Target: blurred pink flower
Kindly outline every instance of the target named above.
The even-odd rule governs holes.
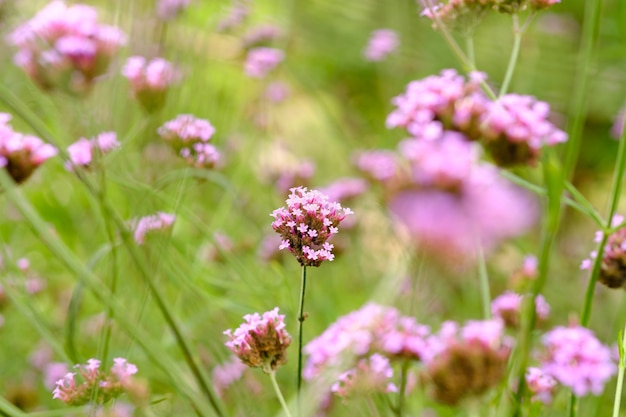
[[[228,387],[241,378],[247,367],[236,355],[233,355],[230,360],[215,367],[212,374],[212,379],[215,390],[221,396]]]
[[[67,170],[72,171],[77,167],[88,168],[90,167],[93,161],[94,153],[101,156],[105,155],[120,146],[115,132],[104,132],[91,139],[81,138],[66,148],[69,156],[69,161],[66,162],[65,166]]]
[[[395,31],[388,29],[380,29],[372,32],[364,53],[365,58],[370,61],[381,61],[394,51],[397,47],[399,43],[398,36]]]
[[[191,2],[191,0],[158,0],[157,7],[157,16],[161,19],[165,21],[173,20],[187,8]]]
[[[170,62],[162,58],[154,58],[148,61],[143,57],[138,56],[131,56],[127,60],[122,70],[122,75],[129,80],[133,96],[137,98],[142,106],[150,112],[160,109],[164,106],[167,93],[170,86],[179,79],[179,73]]]
[[[136,242],[141,245],[145,243],[145,237],[147,233],[151,231],[169,229],[176,219],[176,215],[160,212],[156,213],[158,214],[143,217],[137,220],[137,219],[131,221],[131,226],[134,231],[134,237]]]
[[[370,356],[359,360],[354,368],[343,373],[339,376],[338,381],[333,384],[330,391],[341,397],[346,398],[356,393],[370,395],[376,392],[381,392],[385,393],[394,392],[398,392],[398,388],[390,381],[394,373],[388,358],[378,353],[375,353]]]
[[[540,401],[546,404],[551,404],[553,396],[557,383],[557,381],[550,375],[544,372],[541,368],[529,367],[525,376],[527,385],[529,390],[533,395],[532,400],[535,401]]]
[[[276,66],[284,60],[285,53],[278,49],[266,47],[258,47],[250,50],[249,49],[244,68],[247,75],[252,78],[265,78],[269,72],[273,70]]]
[[[213,125],[207,120],[197,118],[189,114],[180,114],[174,119],[167,122],[158,129],[158,133],[187,163],[196,167],[213,168],[220,165],[222,159],[221,154],[214,145],[208,143],[211,139],[215,132]]]

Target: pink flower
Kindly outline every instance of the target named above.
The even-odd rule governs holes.
[[[520,313],[522,306],[523,296],[519,294],[509,291],[508,291],[493,299],[491,306],[492,315],[501,319],[510,327],[518,327],[520,320]],[[545,321],[549,315],[550,307],[542,296],[538,295],[535,301],[536,314],[539,321]]]
[[[235,0],[232,6],[228,10],[227,16],[218,22],[217,28],[220,32],[229,30],[234,29],[242,24],[249,14],[250,10],[249,1],[245,0]]]
[[[158,129],[158,134],[189,164],[197,167],[212,168],[218,166],[221,162],[221,154],[214,145],[208,143],[215,132],[215,129],[208,120],[196,118],[192,115],[188,114],[180,114],[174,119],[167,122]]]
[[[213,384],[218,394],[221,395],[228,387],[241,378],[247,367],[236,355],[233,355],[230,360],[214,368],[212,376]]]
[[[540,401],[546,404],[551,403],[557,382],[552,376],[544,372],[541,368],[531,367],[527,369],[525,377],[528,388],[533,395],[532,400],[535,401]]]
[[[278,314],[278,307],[261,315],[256,313],[243,316],[246,321],[233,332],[230,328],[223,333],[228,336],[229,340],[226,345],[243,363],[251,367],[260,367],[265,373],[272,373],[280,366],[286,363],[286,350],[292,340],[285,328],[284,315]]]
[[[304,186],[290,189],[291,193],[286,201],[288,207],[282,207],[273,211],[270,215],[276,219],[272,224],[273,229],[290,245],[280,245],[289,250],[303,266],[318,266],[325,260],[331,261],[335,258],[332,253],[333,245],[328,242],[329,238],[338,232],[337,225],[348,215],[353,213],[349,208],[344,208],[338,203],[329,201],[327,196],[315,190],[308,191]]]
[[[157,4],[157,14],[159,18],[165,21],[173,20],[175,18],[187,8],[191,2],[191,0],[159,0]]]
[[[162,108],[165,103],[166,95],[169,88],[179,78],[179,74],[170,62],[162,58],[154,58],[148,61],[143,57],[139,56],[130,56],[122,70],[122,74],[129,80],[133,96],[137,98],[142,106],[149,111],[154,111]]]
[[[131,225],[134,230],[134,237],[136,242],[141,245],[145,242],[145,236],[148,232],[156,230],[164,230],[170,228],[176,219],[176,215],[160,212],[156,213],[158,214],[143,217],[138,220],[132,220]]]
[[[602,257],[598,281],[610,288],[626,288],[626,265],[623,259],[626,253],[626,228],[622,227],[615,231],[609,236],[605,245]],[[584,270],[591,270],[593,262],[597,257],[597,251],[592,251],[589,258],[582,261],[580,268]],[[618,227],[623,223],[624,217],[620,215],[615,215],[612,220],[612,227]],[[597,231],[594,240],[596,243],[600,243],[603,236],[601,231]]]
[[[245,73],[252,78],[265,78],[269,72],[275,68],[278,64],[284,60],[284,52],[275,48],[263,47],[259,47],[249,50],[245,64]]]
[[[11,117],[8,113],[0,113],[0,168],[6,169],[10,176],[18,183],[22,183],[46,160],[57,154],[57,149],[51,145],[45,143],[40,139],[34,136],[22,134],[14,131],[8,123]]]
[[[355,160],[355,164],[359,170],[365,173],[374,180],[381,181],[387,181],[392,179],[397,174],[398,168],[398,158],[394,151],[388,150],[373,150],[369,151],[363,151],[356,154]]]
[[[111,369],[111,375],[115,376],[122,384],[126,384],[129,380],[132,375],[136,374],[138,370],[136,366],[130,363],[124,358],[118,358],[113,358],[114,364]]]
[[[382,29],[372,32],[364,53],[365,58],[370,61],[380,61],[385,58],[397,48],[399,42],[397,33],[395,31],[388,29]]]
[[[341,397],[346,398],[356,393],[370,394],[377,392],[389,393],[390,392],[398,392],[398,388],[390,381],[394,373],[390,363],[389,359],[382,355],[375,353],[369,357],[358,360],[356,367],[345,372],[340,375],[337,381],[332,386],[330,391]]]
[[[613,122],[610,133],[612,137],[616,139],[620,139],[623,133],[626,122],[626,106],[621,108],[615,116]]]
[[[282,36],[282,31],[279,27],[269,24],[254,27],[246,32],[243,38],[244,47],[248,48],[252,46],[264,43],[270,42]]]
[[[104,132],[93,138],[89,139],[82,138],[70,145],[67,149],[70,159],[65,165],[68,170],[73,171],[75,167],[90,168],[95,153],[101,156],[110,152],[120,146],[115,132]]]
[[[592,393],[597,396],[601,394],[607,381],[616,373],[617,368],[611,357],[611,352],[609,348],[600,343],[591,330],[580,326],[571,327],[557,327],[544,335],[542,341],[546,349],[546,356],[541,365],[542,370],[547,374],[553,377],[561,384],[571,388],[575,395],[580,397]]]

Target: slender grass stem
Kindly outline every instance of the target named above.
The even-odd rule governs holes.
[[[272,383],[272,385],[281,405],[285,414],[287,417],[291,417],[291,414],[289,408],[287,404],[277,383],[275,375],[275,371],[273,371],[268,373],[269,376]]]
[[[612,417],[619,417],[620,409],[621,398],[623,387],[624,374],[626,365],[626,357],[625,353],[626,343],[626,326],[620,333],[620,339],[618,342],[620,357],[618,367],[618,375],[615,394],[614,399],[613,412]]]
[[[304,305],[306,285],[306,266],[302,266],[301,285],[298,319],[298,359],[297,382],[298,415],[301,415],[301,395],[300,397],[302,381],[302,366],[303,358],[302,354],[303,342],[303,323],[305,319],[304,309]]]
[[[479,242],[478,247],[478,264],[481,294],[482,303],[483,311],[483,316],[486,320],[491,318],[491,297],[490,292],[489,279],[487,270],[486,265],[486,261],[482,247]]]
[[[519,25],[519,17],[516,13],[512,15],[513,25],[513,33],[514,37],[513,42],[513,46],[511,52],[504,79],[498,95],[498,98],[503,96],[508,90],[509,85],[511,81],[517,62],[519,55],[521,41],[523,33]]]
[[[473,36],[469,35],[465,37],[465,40],[467,57],[470,63],[473,68],[476,68],[475,53],[474,43]]]
[[[405,360],[402,364],[401,370],[400,387],[398,399],[398,403],[396,413],[397,417],[402,417],[404,414],[404,407],[406,396],[405,390],[406,391],[408,371],[410,364],[409,360]]]

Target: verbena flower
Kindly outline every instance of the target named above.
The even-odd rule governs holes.
[[[127,60],[122,70],[122,74],[129,80],[133,96],[137,98],[142,106],[148,111],[154,111],[162,108],[165,103],[166,96],[170,86],[179,78],[179,73],[170,62],[162,58],[154,58],[148,61],[146,58],[139,56],[131,56]]]
[[[496,101],[489,104],[481,118],[480,130],[482,134],[484,145],[497,164],[501,166],[508,166],[524,164],[531,165],[535,164],[543,147],[565,142],[567,138],[567,134],[553,125],[548,119],[550,108],[548,104],[537,100],[531,96],[512,94],[506,94]]]
[[[91,139],[82,138],[70,145],[67,149],[70,160],[65,164],[66,169],[71,171],[76,167],[90,168],[94,158],[94,153],[98,153],[102,156],[112,151],[120,146],[115,132],[104,132]]]
[[[217,394],[221,396],[227,388],[242,377],[244,372],[248,367],[234,354],[230,360],[215,367],[212,374],[212,381]]]
[[[242,362],[250,367],[258,367],[267,373],[271,373],[287,362],[286,351],[291,342],[292,338],[286,330],[284,320],[285,316],[278,314],[278,306],[276,308],[261,315],[257,313],[250,314],[244,316],[244,323],[234,330],[228,329],[224,333],[229,339],[226,345]]]
[[[424,360],[431,355],[431,348],[428,342],[430,331],[429,327],[418,323],[414,318],[402,315],[396,308],[369,303],[359,309],[339,318],[332,324],[319,336],[311,341],[304,347],[304,351],[308,358],[303,371],[303,377],[308,380],[316,379],[323,371],[341,366],[351,368],[358,360],[378,353],[390,359]]]
[[[546,349],[545,356],[541,364],[541,368],[546,374],[550,375],[563,385],[571,389],[575,395],[581,397],[591,393],[595,395],[600,395],[609,379],[616,373],[617,368],[612,358],[610,349],[601,343],[589,329],[579,326],[563,327],[559,326],[542,336],[542,342]]]
[[[158,129],[158,133],[187,163],[196,167],[213,168],[217,166],[221,161],[221,154],[214,145],[209,142],[216,130],[208,120],[196,118],[195,116],[188,114],[180,114],[174,119],[167,122]]]
[[[368,41],[368,43],[364,51],[365,58],[370,61],[381,61],[398,48],[399,41],[397,33],[395,31],[388,29],[380,29],[372,32]]]
[[[156,230],[162,230],[170,228],[176,219],[176,215],[160,212],[156,214],[147,216],[137,219],[131,220],[131,227],[133,231],[135,241],[140,245],[145,243],[145,237],[147,233]]]
[[[491,309],[493,316],[502,319],[503,321],[508,327],[517,328],[520,323],[522,303],[525,296],[509,291],[507,291],[494,299],[491,304]],[[539,322],[545,321],[547,319],[550,312],[550,308],[543,296],[538,295],[535,301],[536,316]]]
[[[137,367],[129,363],[123,358],[114,358],[114,364],[109,372],[103,372],[100,368],[100,361],[95,359],[89,359],[85,365],[75,365],[76,372],[67,373],[64,377],[56,381],[56,387],[53,392],[53,398],[58,399],[69,405],[76,406],[85,404],[92,402],[95,404],[103,404],[117,397],[128,390],[132,390],[132,375],[137,374]]]
[[[456,323],[444,323],[439,333],[430,340],[430,346],[432,350],[432,358],[427,360],[424,375],[429,386],[431,395],[438,401],[450,405],[456,405],[464,398],[480,396],[499,383],[505,375],[506,366],[511,349],[511,341],[504,336],[504,323],[498,319],[481,321],[470,321],[463,327],[459,329]]]
[[[245,33],[243,37],[243,41],[244,47],[248,48],[271,42],[282,36],[283,32],[281,28],[271,24],[267,24],[258,26],[252,28]]]
[[[533,394],[532,399],[534,401],[540,401],[545,404],[551,403],[557,385],[557,381],[550,375],[544,372],[541,368],[533,367],[529,367],[525,375],[526,383],[530,392]]]
[[[289,250],[302,266],[319,266],[325,260],[331,261],[335,258],[332,252],[333,246],[328,240],[334,235],[338,233],[338,225],[346,216],[353,213],[349,208],[344,208],[338,203],[329,201],[327,196],[316,190],[309,190],[303,186],[290,189],[291,193],[286,201],[287,206],[274,210],[270,215],[276,219],[272,222],[272,227],[283,239],[279,248]]]
[[[370,178],[377,181],[385,182],[392,179],[397,175],[399,168],[399,160],[398,156],[394,151],[388,150],[370,150],[355,153],[354,163],[358,169],[364,173]]]
[[[185,10],[190,4],[192,0],[159,0],[156,7],[157,15],[159,18],[165,21],[173,20],[175,18]]]
[[[257,47],[248,51],[244,68],[246,75],[252,78],[265,78],[269,72],[273,70],[276,66],[284,60],[285,53],[278,49],[266,47]]]
[[[9,36],[9,43],[19,49],[13,61],[24,70],[34,82],[44,89],[58,88],[73,93],[83,93],[89,90],[95,79],[106,71],[117,50],[126,43],[126,36],[117,28],[99,23],[96,9],[87,5],[77,4],[68,6],[62,1],[56,0],[51,2],[38,12],[32,19],[15,29]]]
[[[27,135],[16,132],[8,123],[11,118],[11,114],[0,113],[0,169],[4,168],[17,184],[21,183],[28,179],[39,166],[48,159],[57,154],[57,149],[53,146],[44,142],[39,138],[31,135]]]
[[[622,227],[614,232],[609,236],[604,248],[598,277],[598,281],[610,288],[626,288],[626,228]],[[592,251],[589,258],[582,261],[581,265],[581,269],[586,270],[591,270],[593,262],[597,255],[597,251]],[[617,227],[624,221],[624,217],[620,215],[615,215],[612,220],[612,226]],[[599,244],[602,240],[602,231],[596,232],[594,241]]]
[[[232,30],[240,26],[245,20],[248,16],[251,8],[249,0],[236,0],[233,4],[227,11],[227,15],[222,19],[218,22],[217,27],[218,31],[223,31]]]
[[[375,353],[370,356],[359,360],[354,368],[347,371],[341,374],[336,382],[331,386],[331,391],[340,397],[346,398],[356,393],[370,395],[377,392],[389,393],[390,392],[397,392],[398,388],[390,381],[394,373],[388,358],[380,354]]]

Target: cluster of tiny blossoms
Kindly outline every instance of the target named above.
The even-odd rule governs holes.
[[[208,120],[197,118],[189,114],[181,114],[174,119],[167,122],[158,129],[158,133],[164,140],[170,144],[175,151],[191,165],[197,167],[212,168],[219,164],[221,157],[220,153],[215,146],[209,143],[215,131],[215,129]]]
[[[387,57],[390,54],[395,51],[398,46],[399,42],[397,33],[395,31],[388,29],[380,29],[373,32],[364,51],[365,58],[369,61],[380,61]]]
[[[244,68],[246,75],[252,78],[265,78],[268,74],[271,71],[284,60],[285,55],[283,51],[275,48],[265,47],[258,47],[249,50],[245,62]]]
[[[421,80],[410,82],[405,93],[393,98],[392,103],[397,107],[387,118],[387,128],[403,127],[414,137],[420,139],[434,140],[441,136],[441,130],[454,130],[462,134],[469,140],[480,140],[498,165],[503,166],[534,164],[537,160],[542,147],[555,145],[567,141],[567,135],[552,124],[548,119],[550,112],[549,105],[530,96],[506,94],[494,101],[488,98],[479,85],[486,80],[485,74],[478,72],[470,73],[468,82],[454,70],[443,70],[438,76],[433,75]]]
[[[162,58],[154,58],[149,61],[145,58],[141,56],[133,56],[128,58],[122,70],[122,75],[128,79],[130,83],[132,93],[146,110],[151,111],[157,110],[163,107],[167,92],[170,86],[178,77],[178,73],[170,62]]]
[[[604,247],[598,278],[598,281],[610,288],[626,288],[626,228],[623,227],[610,234]],[[597,258],[597,252],[593,251],[588,259],[582,260],[581,269],[586,270],[591,270],[594,259]],[[624,217],[620,215],[615,215],[612,220],[612,226],[616,227],[624,222]],[[597,244],[602,241],[603,235],[601,231],[597,231],[594,240]]]
[[[617,369],[612,357],[610,349],[602,344],[589,329],[579,326],[571,326],[569,327],[557,327],[544,335],[542,339],[546,352],[540,367],[544,373],[551,376],[561,384],[571,389],[576,396],[584,396],[590,393],[597,395],[601,394],[607,381],[616,373]]]
[[[69,405],[76,406],[85,404],[92,402],[95,404],[103,404],[117,397],[131,388],[132,380],[131,376],[137,373],[137,368],[134,364],[128,363],[126,359],[122,358],[115,358],[113,365],[108,373],[100,371],[100,361],[95,359],[88,360],[86,365],[76,365],[74,368],[78,371],[68,373],[62,378],[56,382],[56,387],[53,392],[53,398],[58,399]],[[82,382],[76,380],[76,376],[80,376]]]
[[[332,235],[338,233],[338,225],[346,216],[353,213],[349,208],[344,208],[338,203],[329,201],[327,196],[316,190],[309,190],[305,187],[291,188],[291,192],[286,202],[287,206],[275,210],[270,215],[276,219],[272,222],[272,227],[282,238],[280,249],[288,249],[296,258],[302,266],[318,266],[325,260],[331,261],[335,258],[332,252],[333,244],[328,242]]]
[[[44,162],[51,157],[57,154],[57,150],[54,146],[44,143],[40,138],[30,135],[21,134],[13,130],[9,123],[12,115],[0,112],[0,169],[4,168],[17,183],[22,183]]]
[[[72,171],[76,167],[89,168],[93,162],[94,156],[94,152],[98,152],[100,155],[104,155],[121,146],[117,140],[117,136],[115,132],[104,132],[91,139],[81,138],[69,146],[68,145],[67,151],[70,159],[66,164],[66,169]]]
[[[524,296],[511,291],[507,291],[494,299],[491,304],[491,310],[494,317],[500,317],[508,327],[517,328],[520,324],[522,304]],[[550,308],[543,296],[538,295],[535,300],[536,317],[540,323],[547,319],[550,312]]]
[[[9,42],[19,49],[13,61],[26,72],[31,79],[44,89],[60,88],[73,93],[79,93],[87,91],[96,77],[104,73],[117,50],[126,43],[126,36],[117,28],[98,23],[98,14],[94,8],[83,4],[67,5],[62,1],[57,0],[50,3],[36,14],[32,19],[15,29],[9,36]]]
[[[359,360],[354,368],[341,374],[331,388],[331,392],[341,397],[347,398],[354,392],[362,393],[381,392],[389,393],[398,391],[397,386],[389,381],[394,373],[388,358],[380,354],[375,353],[369,357],[365,358]]]
[[[148,232],[156,230],[162,230],[170,228],[176,219],[176,215],[160,212],[156,214],[147,216],[138,219],[132,220],[131,224],[134,234],[134,238],[137,243],[141,245],[145,242],[145,237]]]
[[[230,338],[226,345],[242,362],[250,367],[258,367],[267,373],[275,372],[278,367],[286,363],[286,350],[290,344],[292,339],[286,330],[284,320],[285,316],[278,313],[278,306],[272,310],[266,312],[261,315],[257,313],[244,315],[245,322],[233,331],[229,329],[223,333]]]

